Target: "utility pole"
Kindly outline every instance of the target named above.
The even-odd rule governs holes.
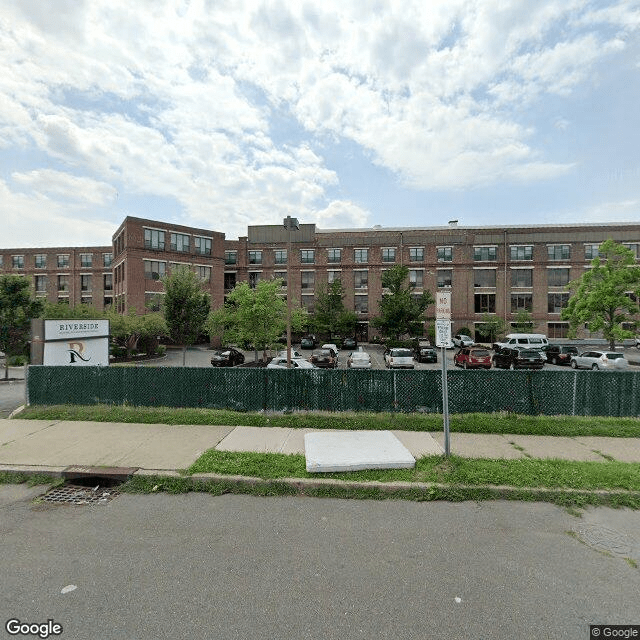
[[[288,232],[287,259],[287,368],[291,368],[291,281],[291,261],[292,257],[291,242],[291,233],[293,229],[299,230],[299,219],[288,216],[283,221],[284,227]]]

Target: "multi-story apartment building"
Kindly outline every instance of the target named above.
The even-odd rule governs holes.
[[[123,314],[133,307],[139,313],[156,308],[162,291],[161,277],[177,264],[187,264],[199,274],[212,298],[212,307],[218,307],[237,282],[248,282],[252,287],[262,279],[282,278],[285,283],[290,272],[292,296],[312,312],[317,289],[339,278],[347,290],[345,305],[358,313],[358,338],[369,338],[369,320],[378,313],[378,302],[384,293],[381,274],[397,263],[406,266],[415,292],[451,290],[453,331],[467,325],[481,339],[484,314],[496,315],[513,324],[520,310],[530,313],[534,330],[554,338],[566,337],[569,325],[559,317],[570,296],[565,286],[584,272],[602,242],[610,238],[631,248],[638,257],[640,245],[640,223],[464,227],[453,223],[440,227],[319,230],[312,224],[301,224],[299,229],[288,231],[281,225],[249,225],[247,236],[227,241],[223,233],[137,218],[127,217],[115,232],[111,247],[35,249],[0,249],[0,272],[23,273],[32,279],[37,295],[46,295],[51,301],[68,299],[71,304],[91,302],[100,309],[112,303]]]

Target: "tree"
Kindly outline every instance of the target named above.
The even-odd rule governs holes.
[[[207,319],[206,328],[210,336],[222,335],[222,341],[237,344],[252,344],[256,350],[263,349],[263,360],[266,359],[266,350],[276,343],[278,339],[286,330],[287,304],[280,294],[282,290],[282,279],[259,281],[255,288],[250,288],[247,282],[238,283],[228,296],[224,306],[212,312]],[[301,331],[308,321],[306,309],[293,304],[291,322],[293,331]]]
[[[590,332],[601,331],[611,349],[615,349],[615,341],[634,336],[634,332],[623,328],[623,323],[634,321],[632,317],[640,312],[637,300],[640,293],[640,268],[637,264],[634,252],[610,239],[600,245],[598,256],[591,261],[591,267],[583,273],[581,277],[569,283],[567,287],[572,293],[566,308],[562,310],[561,318],[570,321],[570,334],[574,336],[579,325],[586,324]]]
[[[429,290],[417,295],[413,293],[413,287],[406,283],[409,271],[404,265],[396,265],[382,274],[382,287],[389,288],[389,293],[384,295],[379,303],[380,314],[372,319],[371,324],[380,331],[383,337],[398,340],[402,335],[422,334],[422,328],[424,320],[424,313],[427,307],[436,301]]]
[[[42,301],[33,298],[29,281],[26,277],[15,275],[0,275],[0,350],[5,353],[5,379],[8,379],[8,363],[11,356],[20,355],[25,351],[30,333],[30,323],[31,319],[39,316],[42,310]]]
[[[533,320],[532,316],[530,312],[523,309],[517,312],[515,320],[513,327],[516,333],[533,333]]]
[[[346,309],[344,303],[346,291],[339,278],[331,283],[320,287],[316,294],[315,309],[311,323],[317,333],[328,334],[330,339],[334,333],[340,335],[350,335],[354,333],[358,318],[355,312]]]
[[[185,265],[181,265],[162,279],[165,289],[165,293],[163,301],[163,313],[169,337],[174,341],[183,346],[183,367],[185,364],[187,346],[193,344],[205,330],[205,323],[210,310],[210,295],[203,290],[197,275]]]
[[[483,336],[488,338],[488,342],[494,343],[499,335],[504,335],[506,331],[506,325],[504,320],[498,316],[487,313],[484,313],[482,317],[482,321],[478,327],[478,332]]]

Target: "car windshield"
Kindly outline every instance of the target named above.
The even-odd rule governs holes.
[[[578,351],[576,347],[565,347],[561,350],[566,353],[577,354],[578,352]]]
[[[475,357],[485,357],[490,355],[488,351],[484,350],[474,350],[470,352],[470,356],[471,355]]]
[[[394,357],[412,357],[412,352],[408,349],[393,349],[390,354]]]
[[[607,353],[604,355],[608,358],[607,359],[613,360],[617,359],[625,357],[624,356],[624,354],[618,353]]]

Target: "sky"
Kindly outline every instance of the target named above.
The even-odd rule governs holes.
[[[461,226],[640,221],[640,0],[142,0],[0,0],[0,248],[106,245],[126,215],[225,232],[229,240],[245,235],[249,224],[280,224],[288,214],[321,229],[440,226],[455,218]]]

